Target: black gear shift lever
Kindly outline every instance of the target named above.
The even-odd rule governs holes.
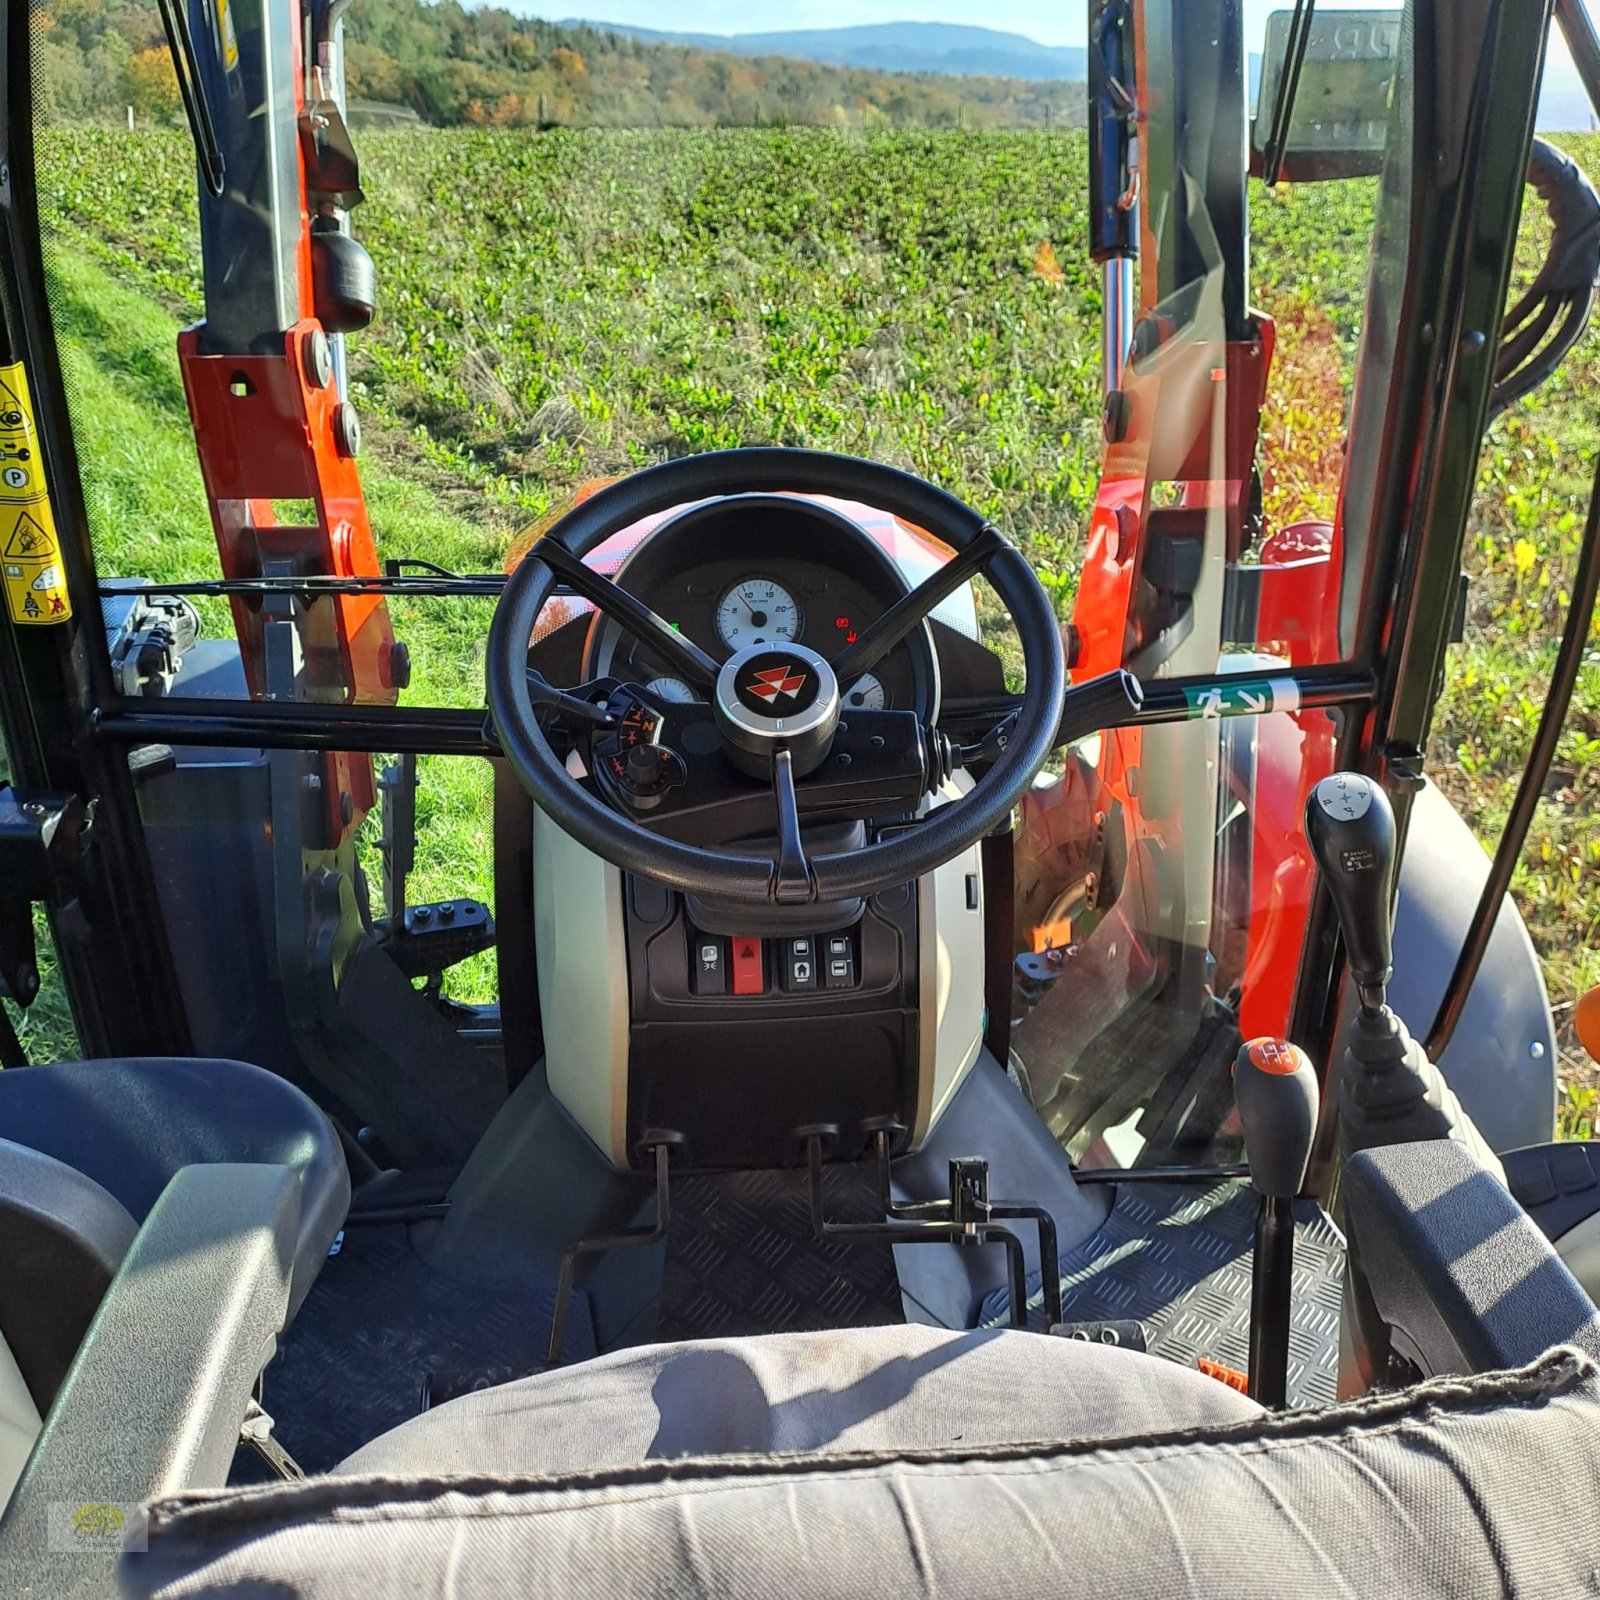
[[[1235,1096],[1243,1129],[1252,1185],[1260,1195],[1253,1258],[1248,1387],[1249,1396],[1268,1408],[1281,1408],[1286,1404],[1294,1238],[1293,1201],[1303,1184],[1318,1123],[1319,1092],[1316,1074],[1306,1053],[1286,1040],[1264,1036],[1244,1043],[1234,1064]]]
[[[1451,1137],[1467,1144],[1495,1172],[1500,1165],[1440,1074],[1385,999],[1392,972],[1391,916],[1397,851],[1395,822],[1387,796],[1372,778],[1343,771],[1319,781],[1307,801],[1305,830],[1337,912],[1351,973],[1362,1005],[1352,1022],[1342,1064],[1340,1087],[1340,1144],[1345,1157],[1374,1146]]]
[[[1364,1009],[1375,1014],[1385,1007],[1385,988],[1392,974],[1391,913],[1396,853],[1396,823],[1386,795],[1372,779],[1357,773],[1340,772],[1319,781],[1308,800],[1305,823],[1307,836],[1335,905],[1349,963]]]

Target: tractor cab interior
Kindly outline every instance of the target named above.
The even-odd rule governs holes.
[[[341,3],[189,4],[162,6],[195,145],[187,186],[204,303],[175,352],[201,478],[196,542],[148,560],[96,511],[111,449],[57,344],[72,285],[53,249],[50,113],[30,92],[30,8],[5,5],[3,478],[9,620],[1,629],[0,980],[13,1003],[34,1001],[47,926],[84,1059],[32,1062],[6,1020],[0,1088],[0,1569],[11,1595],[490,1593],[693,1593],[1158,1592],[1270,1594],[1329,1578],[1368,1593],[1588,1592],[1585,1529],[1600,1482],[1600,1151],[1553,1143],[1555,1028],[1534,949],[1507,891],[1527,818],[1488,857],[1421,764],[1457,614],[1462,545],[1485,421],[1545,378],[1584,329],[1600,266],[1600,200],[1531,130],[1549,30],[1600,89],[1600,47],[1580,5],[1529,0],[1414,0],[1396,12],[1299,6],[1269,21],[1257,88],[1240,0],[1090,0],[1089,246],[1103,290],[1102,472],[1070,591],[929,470],[790,444],[667,453],[556,506],[485,571],[424,558],[364,490],[350,356],[386,293],[358,234],[364,178],[345,119]],[[1252,183],[1356,194],[1372,229],[1368,272],[1339,329],[1338,430],[1322,514],[1282,520],[1263,496],[1280,331],[1250,298]],[[1582,659],[1600,559],[1595,506],[1528,777],[1537,793]],[[1520,216],[1544,203],[1552,266],[1506,311]]]

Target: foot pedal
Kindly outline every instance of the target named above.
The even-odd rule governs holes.
[[[1051,1335],[1080,1341],[1133,1350],[1142,1353],[1147,1352],[1147,1339],[1142,1323],[1133,1319],[1113,1319],[1054,1324],[1048,1330]]]
[[[547,1363],[551,1368],[561,1365],[565,1327],[573,1291],[577,1263],[581,1257],[606,1253],[619,1249],[649,1246],[665,1238],[670,1223],[669,1153],[673,1148],[681,1149],[688,1143],[682,1134],[669,1130],[647,1129],[640,1143],[641,1150],[654,1155],[656,1192],[656,1221],[652,1226],[630,1229],[614,1235],[581,1240],[561,1257],[556,1290],[556,1302],[547,1349]]]

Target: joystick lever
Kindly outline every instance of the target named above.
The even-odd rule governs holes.
[[[1234,1064],[1235,1097],[1244,1134],[1251,1181],[1259,1197],[1253,1259],[1248,1384],[1249,1396],[1270,1409],[1286,1405],[1294,1239],[1293,1202],[1304,1182],[1318,1122],[1319,1092],[1315,1069],[1303,1051],[1283,1038],[1263,1037],[1242,1044]]]
[[[1308,798],[1305,831],[1334,904],[1342,933],[1351,974],[1366,1012],[1375,1014],[1384,1008],[1386,987],[1392,974],[1391,914],[1396,858],[1396,831],[1394,817],[1385,793],[1373,780],[1359,773],[1339,772],[1321,780]]]
[[[1494,1173],[1500,1165],[1436,1067],[1387,1003],[1387,987],[1392,976],[1391,907],[1393,903],[1397,850],[1395,820],[1386,795],[1375,781],[1359,773],[1339,772],[1319,781],[1308,798],[1304,828],[1338,916],[1350,971],[1362,1005],[1350,1024],[1340,1078],[1339,1121],[1342,1153],[1347,1157],[1369,1147],[1449,1137],[1467,1144]]]

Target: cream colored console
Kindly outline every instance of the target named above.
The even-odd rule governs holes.
[[[552,1095],[607,1159],[620,1169],[630,1166],[627,1137],[630,1001],[622,874],[586,849],[535,809],[533,836],[535,932],[547,1076]],[[920,1144],[934,1127],[980,1052],[984,1020],[983,906],[980,851],[975,845],[918,883],[919,1049],[913,1145]],[[940,796],[941,803],[957,798],[969,784],[963,776]]]

